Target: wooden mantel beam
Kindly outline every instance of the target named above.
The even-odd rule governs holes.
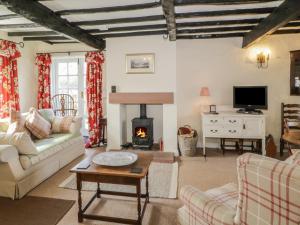
[[[66,20],[57,15],[51,10],[37,1],[33,0],[0,0],[0,4],[5,5],[9,10],[45,27],[49,28],[53,30],[66,35],[84,43],[94,48],[102,50],[105,48],[105,41],[99,38],[93,36],[86,31],[72,24]]]
[[[279,28],[284,26],[292,20],[296,19],[300,14],[300,1],[298,0],[286,0],[278,7],[267,17],[260,23],[250,32],[245,35],[243,39],[243,48],[247,47],[262,39],[268,35],[272,34],[273,33]]]
[[[167,27],[169,36],[169,40],[172,41],[176,41],[176,26],[175,11],[174,0],[162,0],[162,6],[165,18],[166,18]]]

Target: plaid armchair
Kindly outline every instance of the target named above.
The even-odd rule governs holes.
[[[202,192],[190,186],[183,187],[180,192],[180,198],[183,202],[184,206],[178,210],[178,220],[181,225],[277,225],[300,225],[300,168],[299,160],[300,154],[292,156],[292,158],[285,162],[249,153],[241,156],[237,159],[238,187],[233,184],[228,184],[222,187],[210,190],[206,192]]]

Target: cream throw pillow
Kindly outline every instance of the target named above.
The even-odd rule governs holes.
[[[300,165],[300,149],[292,149],[292,155],[288,157],[288,158],[284,161],[290,164],[296,164]]]
[[[66,116],[64,117],[54,117],[52,121],[52,133],[69,133],[71,132],[70,128],[74,118],[74,116]]]
[[[19,132],[12,134],[0,133],[0,144],[5,145],[12,145],[16,147],[19,153],[19,154],[28,155],[36,155],[39,153],[30,137],[30,135],[25,132]]]
[[[9,120],[10,122],[9,126],[7,130],[7,133],[12,135],[13,134],[17,132],[30,132],[26,129],[25,124],[25,119],[26,119],[20,112],[13,109],[11,109],[10,112],[10,116]]]
[[[31,109],[28,116],[26,117],[26,121],[25,123],[26,127],[33,135],[39,139],[47,138],[50,135],[51,131],[51,124],[40,115],[36,109],[32,108]]]

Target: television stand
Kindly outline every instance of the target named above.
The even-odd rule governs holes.
[[[259,115],[264,113],[260,110],[254,109],[250,109],[244,108],[242,109],[237,110],[237,113],[246,114],[259,114]]]

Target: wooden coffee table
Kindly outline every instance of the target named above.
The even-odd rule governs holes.
[[[150,164],[152,160],[152,156],[148,154],[137,153],[138,159],[135,163],[129,166],[123,167],[105,167],[96,165],[90,161],[92,161],[92,157],[87,157],[84,161],[91,163],[90,167],[86,169],[78,169],[78,167],[83,161],[71,169],[70,172],[75,173],[77,178],[78,201],[78,205],[79,209],[78,214],[78,221],[82,223],[84,218],[94,220],[99,220],[103,221],[120,223],[125,224],[136,224],[141,225],[144,214],[146,209],[147,203],[149,203],[148,181],[148,171]],[[133,197],[137,197],[137,220],[130,219],[124,218],[103,216],[99,215],[87,214],[85,213],[88,208],[95,199],[101,197],[101,194],[122,196]],[[82,203],[82,196],[81,198],[82,182],[84,181],[93,182],[97,183],[97,190],[95,194],[88,202],[83,208]],[[136,193],[129,193],[110,191],[101,190],[101,183],[118,184],[136,186]],[[146,193],[144,194],[141,193],[141,180],[146,176]],[[132,167],[138,167],[142,168],[142,172],[138,174],[130,172]],[[145,202],[142,209],[141,202],[141,198],[145,198]]]

